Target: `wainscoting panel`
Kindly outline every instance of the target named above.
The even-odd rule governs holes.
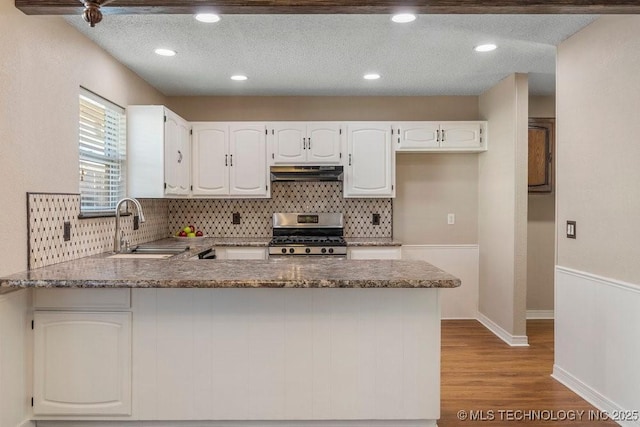
[[[640,409],[640,330],[640,284],[625,283],[556,265],[555,316],[555,360],[553,376],[601,410],[614,411],[636,411]],[[640,420],[619,423],[625,426],[640,426]]]
[[[426,261],[448,272],[461,279],[462,283],[461,287],[453,289],[443,289],[440,293],[441,311],[443,319],[476,319],[478,315],[479,281],[479,246],[475,244],[467,245],[402,245],[402,260],[421,260]]]
[[[30,342],[31,337],[30,322],[31,290],[23,289],[0,296],[0,427],[26,426],[25,422],[30,416],[31,408],[28,404],[27,396],[31,396],[31,358],[30,353],[31,349]]]

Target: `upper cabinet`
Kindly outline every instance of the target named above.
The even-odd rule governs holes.
[[[486,141],[487,123],[479,121],[473,122],[398,122],[393,125],[393,140],[396,151],[403,152],[473,152],[486,151],[487,147]]]
[[[326,165],[338,165],[342,163],[341,152],[341,140],[342,132],[340,123],[328,122],[284,122],[269,124],[268,132],[270,139],[271,163],[277,165],[298,165],[303,164]]]
[[[371,122],[367,123],[347,123],[347,155],[345,167],[344,190],[344,197],[359,197],[368,198],[395,197],[395,152],[392,148],[391,139],[391,127],[390,123]]]
[[[190,191],[190,127],[189,123],[163,106],[128,106],[127,111],[127,181],[128,195],[132,197],[151,198],[159,198],[167,196],[187,196]]]
[[[192,142],[193,146],[193,159],[192,192],[194,196],[231,197],[269,197],[268,172],[266,154],[266,128],[265,124],[247,123],[231,123],[204,122],[193,124]]]

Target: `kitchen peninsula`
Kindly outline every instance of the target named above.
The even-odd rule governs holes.
[[[28,271],[0,279],[0,290],[34,288],[34,418],[43,426],[126,426],[125,421],[145,420],[145,426],[188,425],[188,421],[199,420],[203,426],[225,426],[224,420],[238,420],[238,426],[295,426],[435,426],[440,414],[440,328],[439,289],[460,287],[460,280],[423,261],[291,258],[254,261],[198,260],[182,256],[166,260],[140,259],[114,259],[99,255]]]

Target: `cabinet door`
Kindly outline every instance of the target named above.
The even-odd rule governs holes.
[[[215,247],[216,259],[241,260],[263,260],[267,258],[267,248],[258,247]]]
[[[306,127],[304,123],[277,123],[271,131],[272,135],[273,164],[298,164],[306,162],[307,154],[306,131]]]
[[[230,194],[237,196],[268,197],[266,150],[265,125],[233,124],[230,127],[230,154],[229,159],[230,181]]]
[[[35,311],[34,319],[34,415],[131,415],[131,312],[87,312]]]
[[[309,123],[307,126],[307,139],[306,143],[307,153],[307,162],[313,164],[341,164],[341,128],[339,123]]]
[[[347,130],[347,165],[344,186],[344,197],[394,197],[395,193],[394,188],[395,173],[393,151],[391,145],[391,125],[384,123],[370,123],[365,124],[349,124]]]
[[[229,126],[225,124],[209,123],[197,123],[193,125],[192,144],[192,163],[193,169],[192,180],[193,184],[192,195],[229,195],[229,160],[228,145],[229,135]]]
[[[165,194],[178,195],[188,195],[190,190],[190,130],[189,123],[170,111],[165,109],[166,120],[165,125],[165,139],[164,143],[165,147]]]
[[[409,122],[397,124],[393,126],[394,132],[393,141],[396,145],[398,150],[411,149],[438,148],[440,144],[438,139],[439,123],[435,122]]]
[[[450,148],[453,149],[478,149],[482,148],[481,139],[481,127],[480,123],[474,122],[442,122],[440,125],[440,147],[444,149]]]

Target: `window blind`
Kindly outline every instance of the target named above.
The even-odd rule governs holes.
[[[86,90],[81,90],[79,98],[79,161],[81,204],[81,214],[113,214],[117,203],[126,194],[126,127],[124,109]]]

